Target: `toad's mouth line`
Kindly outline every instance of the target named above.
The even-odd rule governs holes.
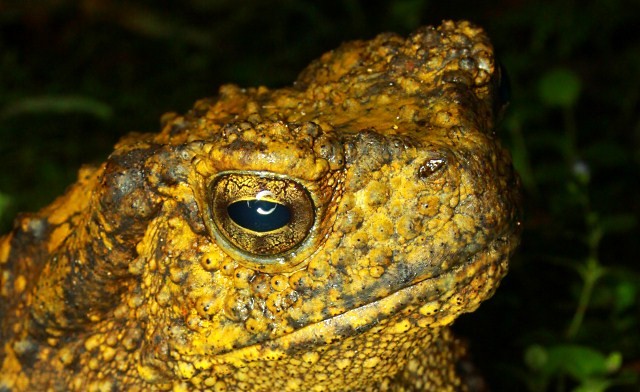
[[[290,333],[263,342],[240,348],[215,356],[212,360],[219,363],[228,363],[237,366],[253,361],[276,360],[298,350],[309,351],[318,346],[324,346],[367,331],[381,324],[386,324],[389,319],[406,309],[419,313],[425,317],[431,317],[427,327],[435,330],[450,324],[461,313],[473,311],[482,300],[490,296],[501,278],[506,272],[506,261],[512,245],[507,240],[496,246],[508,248],[503,252],[490,250],[496,247],[495,240],[477,253],[473,260],[439,275],[419,281],[401,289],[383,298],[349,310],[341,314],[303,327]],[[486,284],[476,287],[469,283],[476,278],[482,279]],[[468,290],[475,291],[475,295],[465,295],[461,292]]]

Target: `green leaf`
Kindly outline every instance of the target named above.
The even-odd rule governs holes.
[[[538,378],[542,380],[561,377],[566,374],[580,383],[579,391],[603,391],[606,386],[603,382],[606,376],[619,370],[622,363],[622,357],[620,353],[616,352],[606,356],[591,347],[565,344],[548,347],[533,345],[528,347],[525,353],[525,361],[530,369],[536,373]]]
[[[620,368],[622,364],[622,354],[619,352],[612,352],[606,359],[605,364],[608,373],[612,373],[618,371]]]
[[[559,107],[569,107],[574,106],[580,94],[581,86],[581,82],[577,75],[571,70],[561,68],[550,71],[543,75],[538,84],[538,93],[542,102],[550,106]]]
[[[549,370],[555,369],[556,372],[568,374],[575,379],[579,381],[584,381],[595,376],[608,374],[618,369],[612,369],[612,362],[614,366],[620,353],[614,353],[608,356],[605,356],[596,350],[589,347],[576,345],[559,345],[548,349],[549,360],[548,362]]]

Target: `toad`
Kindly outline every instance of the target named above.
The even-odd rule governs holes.
[[[0,391],[230,390],[263,391],[350,391],[467,390],[457,365],[466,351],[448,328],[459,314],[472,311],[495,291],[519,239],[518,181],[508,156],[494,135],[501,74],[485,32],[467,22],[446,22],[438,27],[422,27],[407,38],[384,33],[371,40],[346,43],[310,64],[290,87],[279,89],[222,86],[216,98],[199,100],[186,115],[166,114],[160,133],[132,134],[122,139],[102,166],[81,168],[77,182],[50,205],[36,213],[19,215],[11,232],[0,240]]]

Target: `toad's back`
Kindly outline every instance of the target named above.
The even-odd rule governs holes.
[[[277,90],[223,86],[217,98],[200,100],[187,115],[165,114],[160,134],[132,134],[121,141],[104,165],[80,170],[79,179],[65,194],[38,213],[18,217],[14,231],[0,240],[1,292],[0,317],[0,390],[296,390],[466,390],[455,366],[465,351],[446,328],[460,313],[472,311],[496,289],[518,240],[518,184],[509,159],[493,134],[495,112],[502,107],[495,95],[501,78],[489,42],[481,30],[465,22],[444,22],[439,28],[421,28],[406,39],[386,33],[370,41],[350,42],[324,55],[305,69],[292,87]]]

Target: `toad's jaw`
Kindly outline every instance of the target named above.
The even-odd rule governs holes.
[[[491,295],[506,272],[508,257],[515,245],[512,241],[498,239],[477,254],[470,262],[438,276],[423,280],[378,300],[330,318],[304,327],[286,335],[219,355],[212,358],[214,362],[243,366],[247,362],[255,361],[274,360],[286,357],[297,351],[307,351],[319,346],[324,346],[348,337],[360,334],[379,325],[385,328],[397,328],[399,323],[406,323],[408,318],[419,327],[436,330],[452,323],[459,314],[472,311],[485,299]],[[392,317],[394,322],[388,323]]]

